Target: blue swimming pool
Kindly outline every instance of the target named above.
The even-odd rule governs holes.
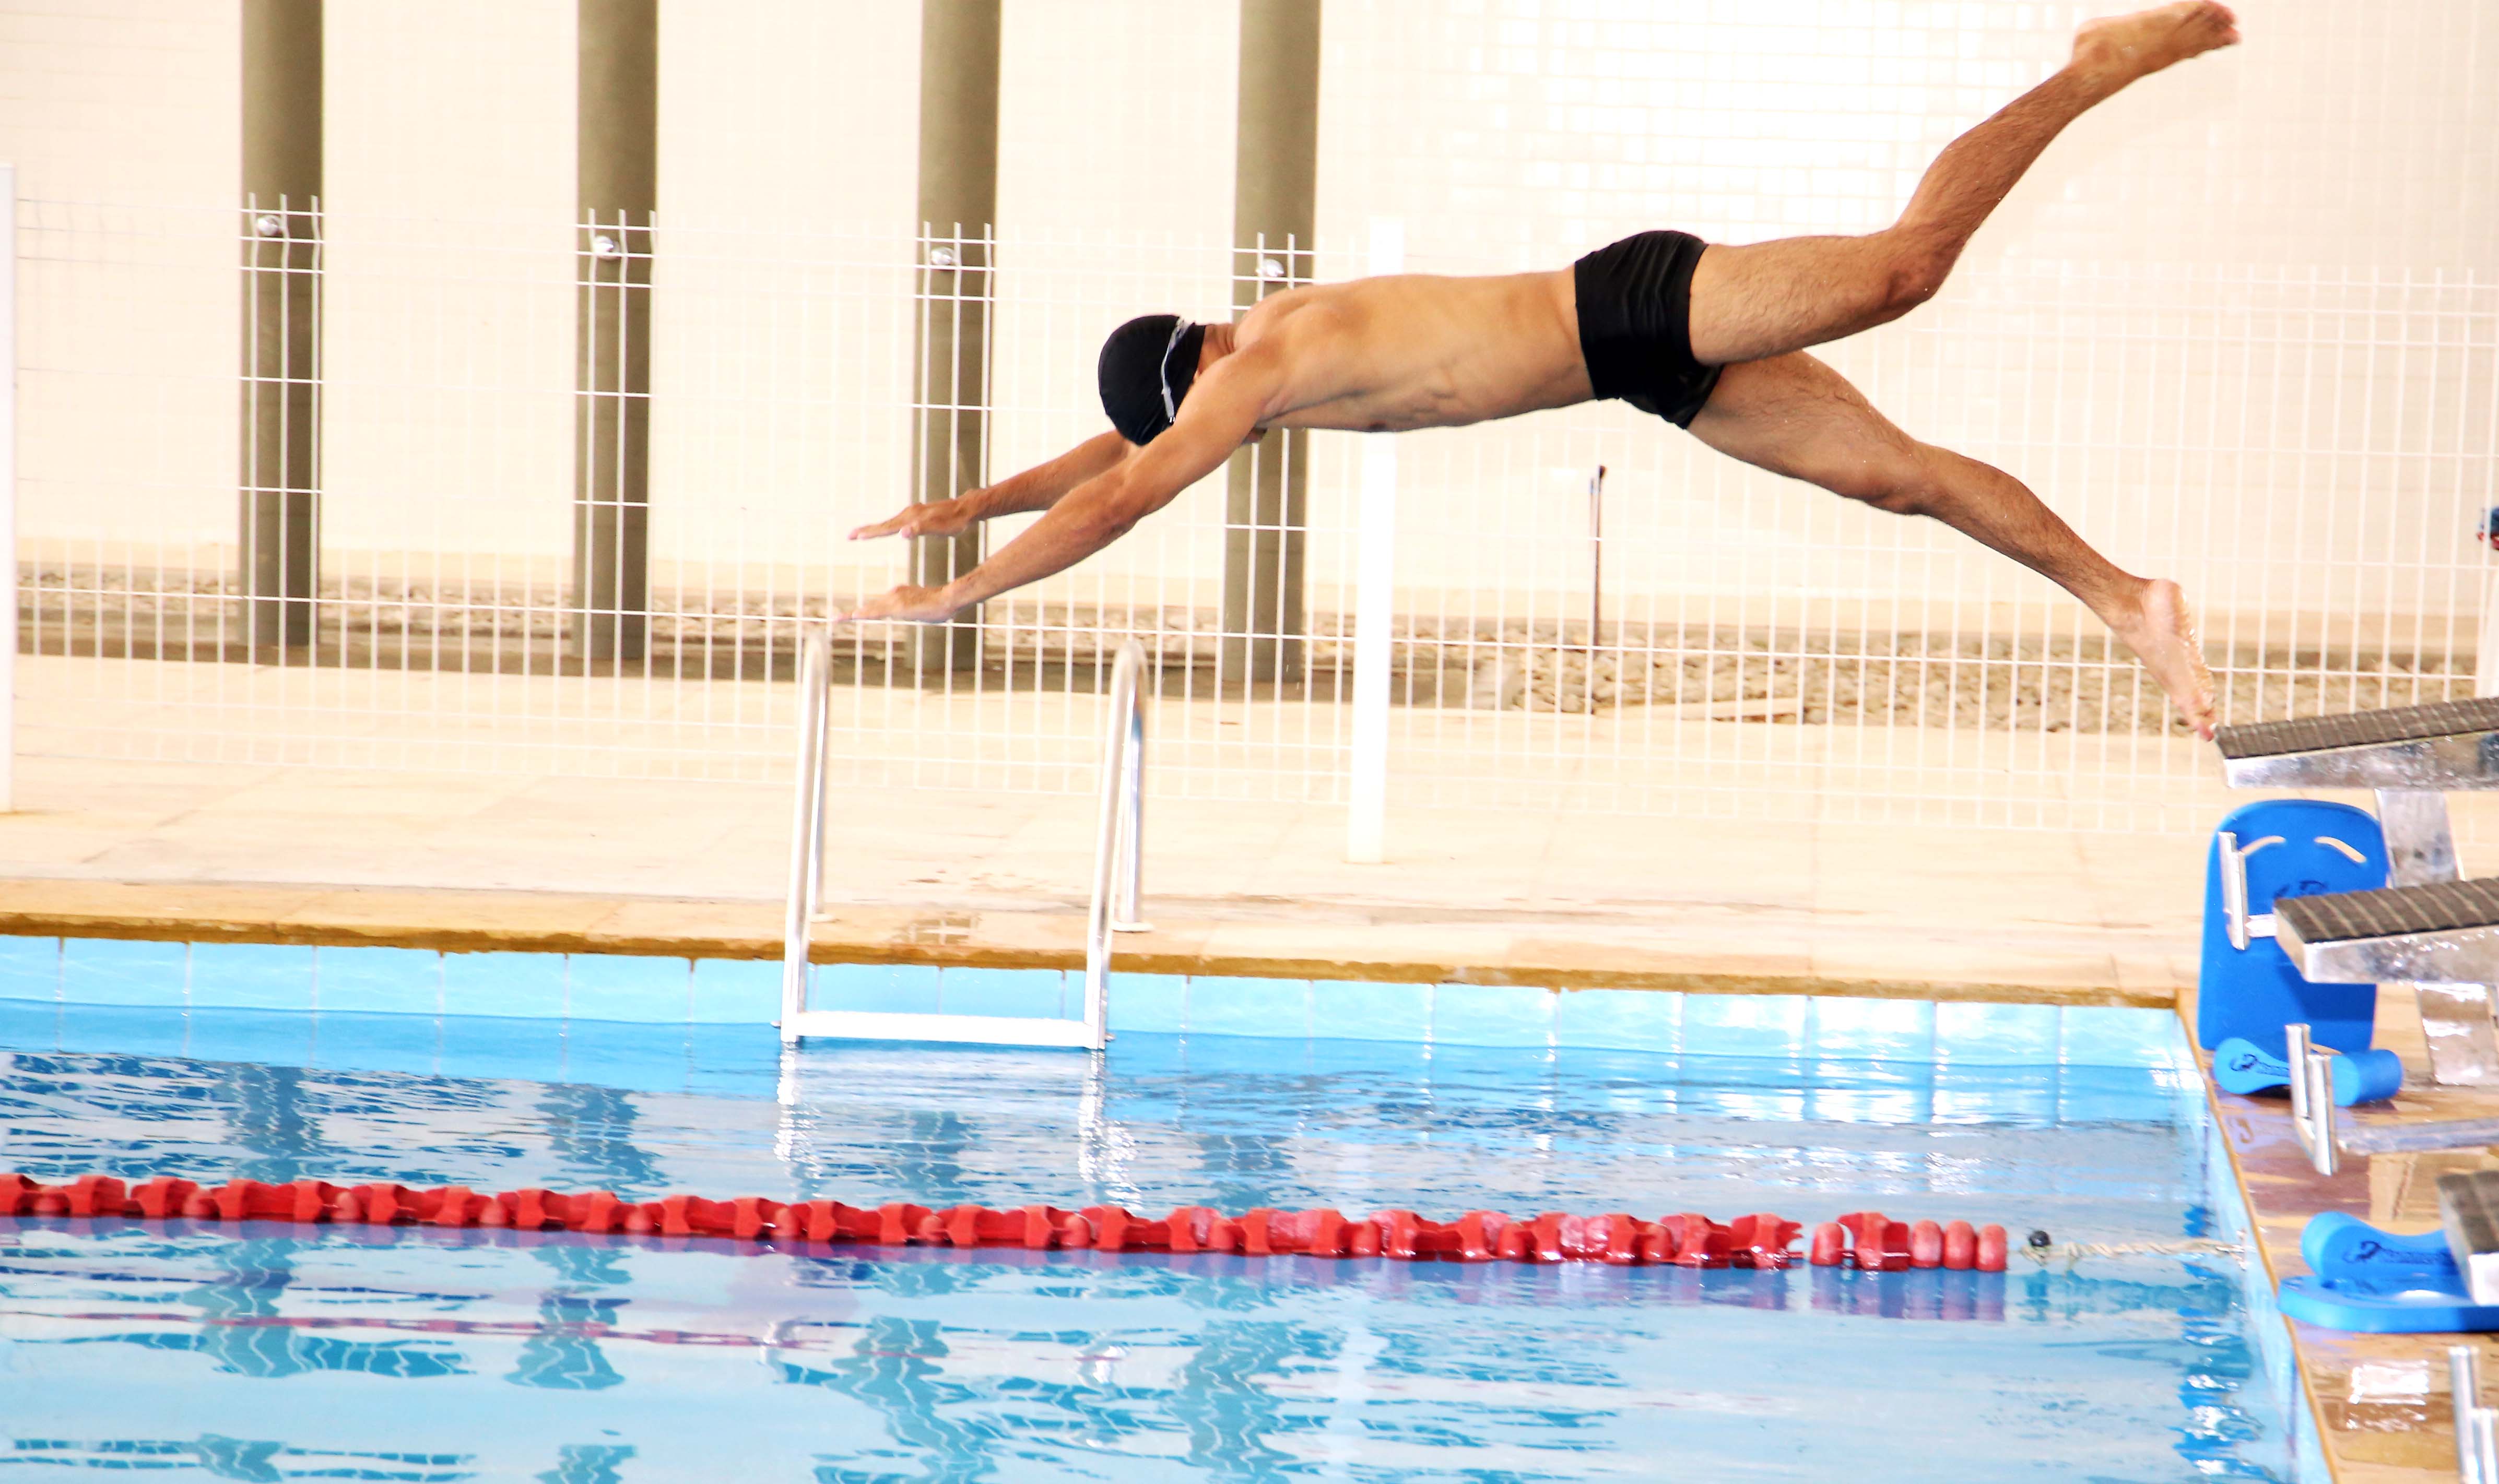
[[[1083,1253],[863,1251],[818,1257],[554,1235],[78,1223],[0,1221],[0,1461],[28,1474],[102,1467],[247,1479],[1336,1479],[1828,1478],[2291,1479],[2288,1406],[2260,1360],[2229,1262],[2128,1257],[2066,1272],[1767,1273]],[[2207,1234],[2218,1224],[2200,1102],[2158,1019],[2107,1013],[2055,1059],[1720,1053],[1127,1033],[1103,1061],[1065,1052],[812,1048],[785,1062],[766,1028],[566,1027],[565,1081],[489,1076],[543,1027],[455,1016],[16,1002],[0,1005],[0,1169],[524,1186],[990,1204],[1462,1209],[1779,1211],[1806,1222],[1867,1207],[2111,1242]]]

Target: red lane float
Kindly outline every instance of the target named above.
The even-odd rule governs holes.
[[[345,1186],[307,1179],[278,1184],[241,1179],[211,1187],[170,1177],[131,1184],[100,1175],[50,1185],[16,1174],[0,1174],[0,1215],[398,1225],[722,1238],[735,1241],[934,1246],[1388,1258],[1407,1261],[1561,1263],[1769,1269],[1795,1267],[1800,1224],[1767,1212],[1743,1215],[1725,1225],[1689,1211],[1646,1221],[1628,1213],[1515,1215],[1477,1210],[1443,1224],[1400,1209],[1355,1218],[1330,1209],[1291,1211],[1261,1208],[1231,1217],[1206,1207],[1184,1207],[1157,1220],[1117,1207],[930,1208],[898,1202],[868,1210],[827,1200],[788,1203],[754,1197],[718,1201],[681,1194],[635,1204],[603,1190],[568,1195],[533,1187],[489,1195],[457,1185],[417,1189],[384,1182]],[[2002,1227],[1895,1221],[1880,1212],[1856,1212],[1813,1228],[1803,1262],[1885,1273],[1916,1267],[2002,1272],[2008,1251]]]

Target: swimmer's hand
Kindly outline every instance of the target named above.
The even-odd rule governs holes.
[[[903,584],[885,594],[862,600],[853,610],[836,616],[836,622],[866,621],[893,621],[926,623],[942,623],[954,618],[964,605],[949,597],[945,588]]]
[[[911,504],[894,516],[854,530],[848,538],[861,540],[891,535],[915,536],[952,536],[970,529],[981,517],[974,500],[984,492],[974,490],[959,498]]]

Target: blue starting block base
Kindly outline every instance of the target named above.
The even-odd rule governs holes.
[[[2286,1056],[2285,1025],[2304,1021],[2320,1049],[2365,1052],[2372,1043],[2377,985],[2366,984],[2311,984],[2271,937],[2253,937],[2244,949],[2232,947],[2223,903],[2219,831],[2234,834],[2245,861],[2248,910],[2253,915],[2270,914],[2278,897],[2379,889],[2387,885],[2388,865],[2383,830],[2374,816],[2347,804],[2299,799],[2271,799],[2241,806],[2223,819],[2209,853],[2196,1023],[2198,1045],[2209,1050],[2236,1036],[2277,1059]]]
[[[2337,1106],[2348,1107],[2389,1099],[2402,1089],[2403,1070],[2399,1056],[2391,1050],[2375,1049],[2335,1054],[2330,1061],[2332,1096]],[[2223,1041],[2214,1051],[2213,1078],[2224,1091],[2242,1095],[2288,1088],[2290,1081],[2290,1066],[2281,1056],[2269,1054],[2246,1039],[2234,1037]]]
[[[2303,1234],[2301,1251],[2313,1274],[2282,1280],[2279,1307],[2290,1317],[2339,1331],[2366,1333],[2464,1333],[2499,1330],[2499,1305],[2475,1305],[2442,1233],[2391,1234],[2340,1211],[2314,1216]]]

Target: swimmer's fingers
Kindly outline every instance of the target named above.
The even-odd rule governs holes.
[[[907,536],[917,534],[928,507],[915,504],[885,520],[859,527],[850,532],[850,540],[860,540],[899,534]]]
[[[891,621],[939,623],[953,618],[959,608],[946,598],[941,588],[903,584],[884,594],[862,600],[849,611],[836,616],[835,622],[867,621]]]
[[[850,533],[850,540],[860,540],[892,535],[914,536],[957,534],[971,524],[969,510],[959,499],[911,504],[889,519],[858,528]]]

